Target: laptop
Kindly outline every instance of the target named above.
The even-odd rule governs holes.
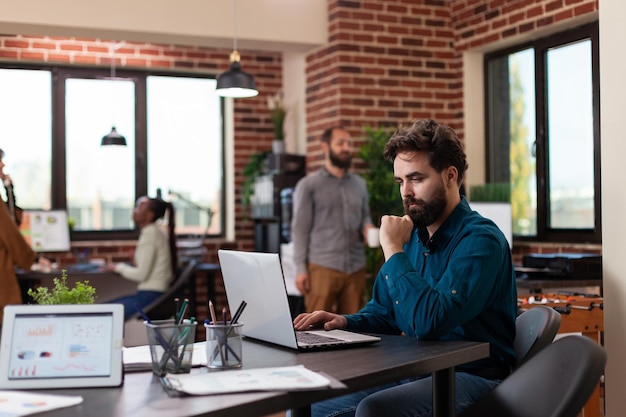
[[[83,304],[81,305],[10,305],[5,307],[0,344],[0,389],[20,389],[98,387],[120,386],[123,382],[122,349],[123,345],[124,313],[122,304]]]
[[[243,335],[252,338],[293,349],[306,350],[341,347],[374,343],[380,341],[380,337],[341,330],[327,331],[323,330],[295,331],[291,317],[287,292],[279,256],[275,253],[265,253],[223,250],[219,250],[218,255],[230,310],[234,312],[243,300],[247,303],[239,321],[243,322]]]

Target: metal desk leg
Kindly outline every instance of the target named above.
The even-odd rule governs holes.
[[[433,417],[455,417],[455,375],[454,368],[447,368],[433,373]]]

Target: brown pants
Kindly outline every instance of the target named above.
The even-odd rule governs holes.
[[[318,310],[333,311],[340,314],[353,314],[362,308],[366,279],[365,268],[351,274],[348,274],[313,264],[309,265],[310,290],[304,297],[307,312],[312,312]]]

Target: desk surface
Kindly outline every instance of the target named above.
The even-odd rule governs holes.
[[[440,371],[457,365],[487,357],[489,353],[489,344],[470,342],[420,342],[413,338],[398,336],[383,336],[382,341],[374,345],[345,349],[302,353],[245,340],[243,350],[244,368],[284,366],[301,364],[310,369],[323,371],[345,384],[347,389],[328,389],[316,391],[251,393],[192,397],[169,397],[161,386],[158,378],[147,372],[126,374],[124,385],[119,388],[99,388],[44,391],[50,393],[84,396],[84,402],[80,405],[39,414],[46,417],[125,416],[142,417],[225,416],[259,416],[305,406],[311,403],[412,376]],[[191,372],[207,372],[206,368],[198,368]]]

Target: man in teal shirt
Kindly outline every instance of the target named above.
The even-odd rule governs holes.
[[[490,357],[458,367],[456,375],[457,413],[485,394],[507,376],[515,362],[514,343],[517,300],[514,268],[506,238],[493,222],[472,211],[458,190],[468,166],[462,144],[452,129],[431,120],[422,120],[396,131],[385,147],[384,157],[393,162],[395,179],[399,187],[406,214],[402,217],[384,215],[381,220],[380,239],[385,261],[375,281],[372,298],[366,306],[356,314],[340,315],[319,311],[298,316],[294,322],[296,330],[319,326],[329,329],[340,328],[377,333],[400,334],[425,340],[468,340],[490,343]],[[432,377],[425,377],[371,393],[364,392],[313,405],[313,415],[352,416],[370,416],[393,415],[432,416]]]

